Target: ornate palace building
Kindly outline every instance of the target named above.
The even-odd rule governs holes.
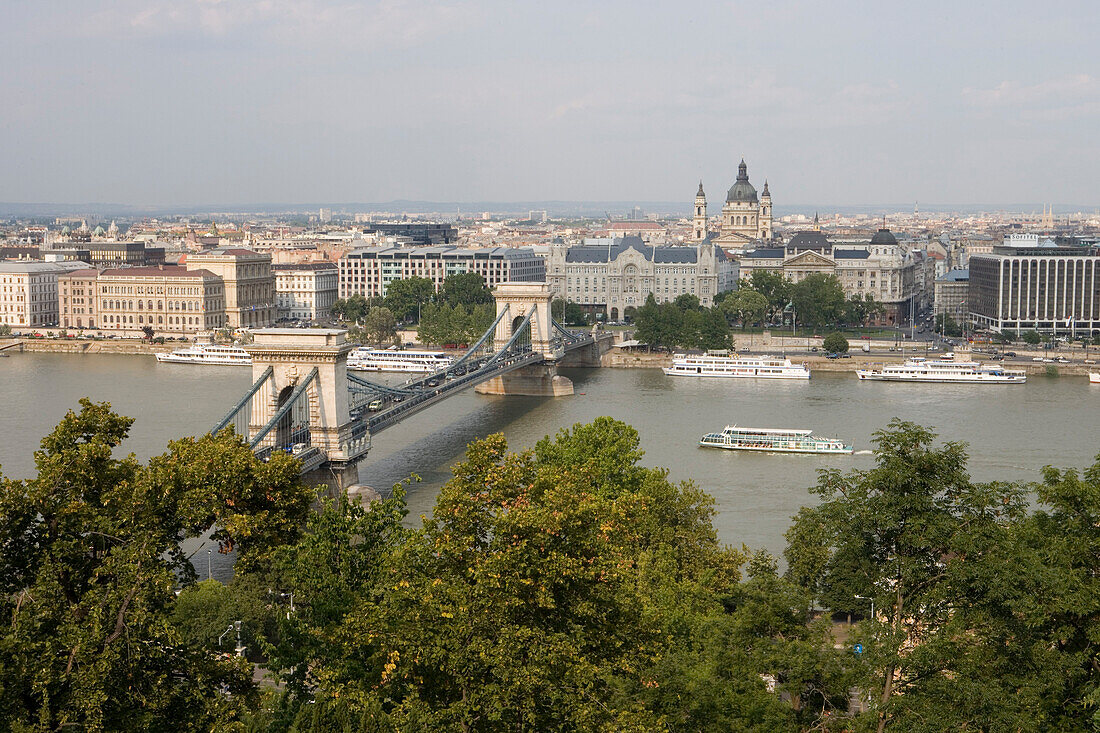
[[[720,227],[716,237],[711,235],[712,241],[720,247],[739,248],[758,240],[770,240],[773,235],[771,195],[766,181],[759,197],[755,188],[749,181],[746,162],[742,159],[739,165],[737,179],[729,189],[721,212]],[[708,238],[707,204],[702,182],[700,182],[694,205],[692,238],[696,243]]]

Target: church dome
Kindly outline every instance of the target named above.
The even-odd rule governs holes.
[[[872,238],[870,243],[874,245],[897,245],[898,241],[888,228],[880,228],[876,234]]]
[[[743,159],[739,166],[739,173],[736,182],[728,191],[726,202],[730,203],[757,203],[758,199],[756,190],[749,182],[747,174],[747,167]]]

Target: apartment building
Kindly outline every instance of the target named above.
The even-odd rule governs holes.
[[[106,269],[97,276],[95,309],[99,330],[128,335],[139,335],[148,327],[157,335],[190,335],[227,326],[226,288],[220,276],[206,270],[169,266]]]
[[[540,282],[546,279],[545,262],[530,249],[501,247],[471,249],[442,245],[416,248],[396,247],[363,248],[350,252],[339,260],[339,298],[346,298],[356,293],[367,297],[384,297],[390,282],[411,277],[423,277],[432,280],[438,290],[447,276],[468,272],[481,274],[490,289],[503,282]]]
[[[303,320],[314,321],[330,318],[331,308],[337,298],[338,290],[339,269],[335,263],[302,263],[298,264],[274,264],[277,319]]]
[[[96,328],[96,288],[99,271],[93,268],[85,268],[58,275],[58,292],[59,326],[66,329]]]
[[[12,262],[0,262],[0,323],[15,327],[45,327],[57,324],[59,319],[58,276],[73,270],[87,268],[87,263],[67,262],[16,261]]]
[[[230,247],[214,249],[206,252],[187,254],[184,265],[190,270],[204,270],[217,276],[224,282],[225,302],[224,310],[230,328],[256,328],[272,326],[276,317],[275,294],[275,278],[270,254],[255,252],[247,249]]]

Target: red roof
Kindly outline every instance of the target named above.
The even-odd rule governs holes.
[[[211,272],[203,269],[191,270],[178,266],[166,265],[162,267],[150,266],[108,269],[102,272],[101,276],[124,276],[147,277],[151,276],[166,277],[194,277],[198,278],[209,277],[217,277]]]

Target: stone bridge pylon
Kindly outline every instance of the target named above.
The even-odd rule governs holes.
[[[565,396],[574,394],[574,388],[571,380],[557,373],[558,362],[565,356],[564,350],[555,346],[555,331],[551,311],[552,293],[548,284],[543,282],[517,282],[499,284],[493,292],[498,318],[507,308],[508,316],[499,319],[494,336],[494,350],[504,347],[530,314],[530,349],[544,356],[544,361],[490,379],[476,386],[475,391],[481,394],[547,396]]]

